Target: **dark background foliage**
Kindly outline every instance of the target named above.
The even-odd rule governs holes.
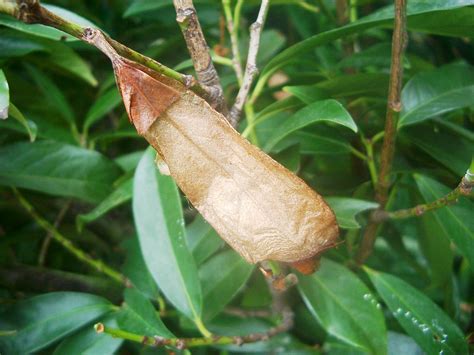
[[[226,246],[179,192],[171,179],[157,174],[151,151],[130,125],[117,91],[109,61],[93,47],[45,27],[26,25],[0,14],[0,111],[10,103],[8,119],[0,121],[0,352],[6,354],[38,352],[59,354],[158,353],[163,351],[94,332],[93,324],[99,321],[109,327],[147,336],[182,337],[199,336],[202,322],[214,334],[239,335],[266,330],[279,322],[278,317],[240,317],[228,311],[229,307],[247,310],[270,309],[272,299],[262,274]],[[379,164],[389,78],[393,8],[390,1],[359,0],[347,18],[338,17],[334,1],[273,0],[263,34],[258,60],[260,71],[252,102],[238,130],[323,194],[335,211],[341,228],[343,244],[325,254],[320,271],[311,276],[299,276],[299,285],[288,292],[289,303],[295,314],[294,328],[267,341],[253,344],[192,349],[192,353],[281,353],[467,354],[472,330],[474,239],[473,202],[462,196],[457,203],[414,218],[388,221],[379,229],[374,251],[363,268],[354,268],[354,259],[371,209],[375,208],[373,185]],[[404,62],[403,108],[399,125],[388,210],[395,210],[433,201],[455,188],[468,168],[473,152],[474,52],[472,42],[474,30],[474,1],[410,1],[408,5],[409,44]],[[61,16],[77,15],[97,25],[115,39],[179,71],[193,74],[192,65],[170,1],[137,0],[79,1],[52,1],[72,13]],[[194,1],[229,103],[239,88],[231,63],[230,45],[219,0]],[[256,18],[259,1],[248,0],[243,6],[239,36],[242,58],[246,58],[249,25]],[[80,249],[120,272],[135,286],[124,290],[120,274],[81,262]],[[21,196],[36,208],[37,219],[20,205]],[[70,239],[76,247],[68,251],[57,240]],[[12,186],[18,188],[22,196],[14,195]]]

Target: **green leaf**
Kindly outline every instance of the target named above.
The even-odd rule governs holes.
[[[7,354],[27,354],[36,352],[80,328],[92,322],[99,317],[112,310],[112,306],[106,299],[90,294],[71,292],[55,292],[34,297],[16,303],[0,314],[0,331],[15,330],[15,335],[0,337],[0,352]]]
[[[351,152],[351,148],[350,144],[342,140],[342,138],[337,140],[332,137],[331,138],[318,134],[302,131],[297,131],[278,143],[272,150],[277,153],[295,144],[299,144],[301,153],[310,155],[317,154],[343,154]]]
[[[403,334],[394,332],[392,331],[388,331],[388,354],[391,355],[407,354],[418,355],[423,355],[423,352],[413,339]]]
[[[460,253],[466,257],[472,267],[474,264],[474,220],[472,217],[472,212],[474,209],[474,204],[466,198],[460,198],[457,204],[446,206],[430,212],[435,218],[439,226],[444,232],[458,248]],[[432,179],[415,173],[414,177],[419,190],[426,203],[431,202],[444,196],[452,190]]]
[[[472,147],[474,141],[461,136],[457,132],[453,132],[438,124],[434,125],[427,123],[404,128],[401,132],[400,138],[405,139],[406,143],[415,145],[434,159],[439,162],[459,176],[463,176],[471,160],[473,150]]]
[[[474,95],[474,69],[470,66],[458,64],[450,64],[427,72],[423,72],[416,75],[406,84],[402,92],[403,110],[399,122],[399,127],[416,123],[454,110],[472,105],[472,100],[469,98]]]
[[[140,150],[135,152],[125,154],[114,159],[115,162],[126,172],[134,171],[139,162],[139,161],[143,155],[144,151]]]
[[[210,319],[220,313],[228,303],[232,300],[245,284],[249,278],[255,266],[248,263],[240,257],[237,253],[232,250],[231,249],[214,256],[202,265],[199,270],[199,276],[203,291],[203,314],[206,319]]]
[[[86,214],[82,214],[78,215],[76,220],[79,231],[85,224],[94,221],[102,216],[112,209],[132,199],[133,180],[131,177],[122,183],[109,195],[98,205],[91,211]]]
[[[388,74],[374,73],[362,73],[358,74],[339,76],[313,85],[293,86],[287,86],[282,89],[297,97],[305,103],[310,104],[316,101],[332,97],[342,98],[354,96],[369,96],[386,97],[388,88],[389,78]]]
[[[262,75],[285,63],[295,58],[299,57],[303,53],[313,50],[317,47],[355,33],[359,33],[368,29],[389,25],[393,24],[394,11],[392,5],[385,8],[348,25],[324,32],[320,33],[295,44],[287,48],[272,59],[262,70]],[[408,2],[407,7],[407,13],[409,17],[408,23],[410,24],[410,17],[418,14],[424,14],[437,11],[454,9],[465,6],[474,5],[474,1],[470,0],[433,0],[431,1],[418,1]],[[421,26],[417,26],[418,30],[422,29]]]
[[[357,229],[361,227],[356,219],[356,215],[370,209],[375,209],[378,207],[378,203],[362,200],[350,198],[342,197],[329,197],[325,199],[333,211],[335,212],[338,224],[339,224],[340,228],[347,229]]]
[[[125,303],[124,308],[120,313],[118,320],[121,329],[138,334],[149,336],[161,336],[167,338],[174,338],[174,336],[163,323],[159,317],[157,312],[149,300],[144,297],[141,293],[133,289],[125,289]]]
[[[171,0],[152,1],[148,0],[134,0],[126,10],[123,15],[124,19],[125,18],[152,11],[157,10],[163,7],[172,5]]]
[[[88,150],[65,144],[51,141],[39,141],[41,142],[29,143],[21,142],[0,148],[0,185],[20,187],[38,191],[53,195],[75,197],[90,202],[99,202],[111,192],[112,183],[120,174],[119,168],[112,162],[98,152]]]
[[[273,156],[273,158],[289,170],[295,173],[300,169],[300,162],[301,156],[300,151],[300,147],[299,143],[295,143],[297,144],[291,145],[284,149],[279,151],[278,153]]]
[[[97,99],[89,110],[86,116],[84,124],[84,130],[87,131],[95,123],[105,115],[112,110],[118,106],[122,100],[120,95],[117,89],[114,87],[103,94]]]
[[[49,52],[47,47],[36,41],[35,38],[29,38],[23,34],[17,31],[9,29],[1,28],[0,31],[0,48],[2,48],[2,52],[0,52],[0,58],[11,58],[24,56],[31,53],[36,52]],[[0,23],[2,18],[0,14]]]
[[[338,63],[338,68],[346,68],[350,67],[354,68],[375,67],[389,68],[391,63],[391,43],[379,43],[370,47],[355,53],[350,56],[346,57]]]
[[[351,116],[338,101],[330,99],[330,100],[317,101],[309,105],[298,111],[282,123],[272,135],[265,146],[265,150],[269,151],[280,141],[291,133],[316,122],[327,121],[342,125],[349,128],[355,132],[357,132],[357,127]]]
[[[158,289],[156,284],[148,270],[142,256],[138,239],[136,237],[125,240],[121,246],[126,252],[126,260],[122,267],[122,272],[131,282],[135,288],[151,299],[157,299],[159,295]]]
[[[207,223],[201,215],[197,215],[191,224],[188,225],[186,229],[187,243],[192,253],[197,265],[200,265],[225,244],[223,240],[212,227],[211,225]]]
[[[379,304],[366,285],[354,274],[345,267],[323,257],[319,271],[311,276],[303,276],[299,277],[298,289],[306,305],[319,322],[329,334],[353,346],[372,354],[387,354],[387,337],[384,317]]]
[[[62,31],[56,29],[52,27],[38,24],[27,24],[17,20],[12,17],[2,14],[0,14],[0,24],[17,30],[37,36],[59,41],[77,41],[78,39]],[[97,28],[96,25],[84,18],[68,10],[54,5],[50,5],[42,3],[41,5],[61,17],[84,27],[92,27]]]
[[[61,91],[56,85],[49,77],[45,75],[33,66],[27,65],[27,69],[36,84],[40,89],[46,100],[44,103],[60,114],[63,119],[70,124],[74,124],[75,120],[74,114],[72,109],[67,100]]]
[[[9,86],[5,76],[3,70],[0,69],[0,119],[5,119],[8,117],[9,103],[10,99],[9,98]]]
[[[97,333],[92,325],[91,325],[70,336],[60,343],[52,355],[69,355],[73,354],[90,355],[111,355],[115,354],[122,344],[124,340],[120,338],[116,338],[104,333]],[[106,327],[119,328],[116,320],[117,315],[114,314],[100,320]]]
[[[13,117],[15,119],[19,122],[21,126],[23,126],[29,137],[30,141],[30,142],[34,142],[36,138],[37,134],[37,128],[36,124],[32,121],[25,118],[24,116],[14,104],[10,103],[9,114],[9,116]]]
[[[148,268],[162,292],[175,307],[192,320],[199,320],[201,313],[201,303],[202,299],[196,264],[187,246],[185,239],[184,223],[180,199],[177,187],[171,177],[159,174],[154,162],[154,151],[150,147],[142,157],[136,170],[134,178],[133,201],[133,213],[143,256]]]
[[[467,346],[462,332],[452,320],[435,304],[421,292],[411,286],[404,281],[392,275],[377,272],[366,267],[368,275],[379,293],[397,320],[404,329],[418,344],[427,354],[468,354]]]

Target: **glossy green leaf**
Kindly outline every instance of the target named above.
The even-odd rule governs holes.
[[[111,192],[112,183],[120,174],[119,168],[112,162],[98,152],[92,151],[61,143],[50,141],[41,141],[33,143],[27,143],[21,142],[0,148],[0,184],[6,186],[15,186],[34,190],[53,195],[74,197],[91,202],[99,202]]]
[[[201,264],[222,247],[225,243],[223,240],[212,227],[211,225],[207,223],[201,215],[197,215],[193,222],[187,226],[186,230],[187,242],[195,260],[197,265]]]
[[[425,124],[416,125],[404,128],[401,132],[400,138],[406,140],[406,144],[414,144],[424,152],[459,176],[463,176],[471,160],[473,149],[472,150],[474,139],[468,139],[439,125]]]
[[[326,331],[333,336],[370,354],[387,354],[387,337],[384,317],[379,304],[366,285],[354,274],[345,267],[323,257],[319,271],[310,276],[299,276],[298,289],[306,305]]]
[[[69,355],[73,354],[90,355],[111,355],[115,354],[125,340],[120,338],[116,338],[104,333],[97,333],[91,324],[78,332],[70,336],[60,343],[52,355]],[[106,327],[119,328],[116,319],[116,314],[112,315],[100,320]]]
[[[389,78],[388,74],[378,73],[362,73],[358,74],[339,76],[319,83],[314,85],[292,86],[285,86],[284,90],[294,95],[304,102],[310,104],[316,101],[332,97],[341,98],[356,96],[362,96],[367,95],[381,97],[386,97],[388,88]]]
[[[138,238],[134,237],[128,239],[123,242],[122,247],[126,252],[126,258],[122,268],[122,272],[131,282],[134,287],[149,298],[152,299],[157,299],[159,295],[158,288],[146,265],[141,252]]]
[[[342,68],[346,68],[350,67],[354,68],[375,67],[389,68],[391,63],[391,43],[378,43],[368,48],[355,53],[350,56],[346,57],[338,63],[338,67]]]
[[[284,149],[279,151],[277,154],[273,155],[273,158],[289,170],[295,173],[297,173],[300,168],[300,162],[301,158],[300,149],[299,143],[295,143],[297,144],[291,145]]]
[[[245,284],[249,278],[255,266],[248,263],[232,250],[231,249],[214,256],[203,264],[199,270],[199,276],[203,291],[203,314],[206,319],[210,319],[220,313],[228,303],[232,300]]]
[[[271,70],[289,61],[305,52],[312,50],[316,47],[324,44],[336,41],[336,40],[355,33],[359,33],[368,29],[388,25],[392,25],[394,14],[393,6],[389,6],[381,10],[348,25],[324,32],[318,34],[304,40],[286,49],[274,57],[264,68],[262,73],[266,73]],[[471,5],[474,5],[474,1],[470,0],[434,0],[432,1],[413,1],[407,3],[407,12],[409,16],[409,24],[411,16],[444,10],[448,10]],[[420,30],[422,26],[418,25],[416,29]]]
[[[378,207],[378,203],[362,200],[350,198],[342,197],[329,197],[325,199],[333,211],[335,212],[338,224],[339,224],[340,228],[347,229],[357,229],[361,227],[356,218],[357,214],[361,213],[368,210],[375,209]]]
[[[0,337],[0,352],[6,354],[23,354],[34,353],[93,321],[112,310],[112,306],[106,299],[90,294],[71,292],[57,292],[45,294],[15,303],[0,315],[0,331],[15,330],[15,335]]]
[[[268,141],[265,147],[265,151],[270,151],[277,143],[290,134],[306,126],[322,121],[326,121],[345,126],[357,133],[357,127],[351,116],[338,101],[330,99],[331,100],[326,100],[315,102],[298,111],[286,120],[277,128]]]
[[[468,354],[467,346],[462,332],[457,326],[440,308],[421,292],[414,288],[404,281],[392,275],[377,272],[367,268],[366,269],[370,278],[380,295],[404,330],[411,336],[426,353],[431,354]]]
[[[0,16],[0,24],[17,30],[37,36],[55,40],[58,41],[77,41],[78,39],[64,32],[48,26],[37,24],[27,24],[17,20],[12,17],[2,14]],[[68,10],[54,5],[50,5],[42,3],[43,6],[57,15],[77,24],[87,27],[97,27],[96,25],[84,18]]]
[[[8,117],[9,103],[10,99],[9,96],[9,88],[8,83],[4,74],[3,70],[0,69],[0,119],[5,119]]]
[[[70,124],[74,124],[75,120],[73,111],[65,96],[57,86],[50,78],[34,67],[28,65],[27,69],[30,75],[46,99],[45,104],[49,106],[54,110],[66,121]]]
[[[78,228],[81,230],[84,224],[86,224],[96,220],[114,208],[130,200],[131,200],[133,192],[133,179],[131,178],[122,183],[109,195],[98,205],[91,211],[86,214],[82,214],[78,215],[76,220]]]
[[[343,154],[351,152],[351,145],[341,139],[337,140],[335,138],[309,132],[298,131],[286,138],[276,145],[273,149],[274,152],[278,152],[292,145],[299,144],[301,154]]]
[[[125,154],[114,159],[114,160],[123,170],[127,172],[134,171],[139,162],[139,161],[143,155],[144,151],[140,150],[135,152]]]
[[[413,339],[406,335],[399,333],[394,332],[389,330],[388,335],[388,354],[391,355],[407,354],[416,355],[423,355],[423,351],[421,349]]]
[[[423,72],[416,75],[406,84],[402,92],[403,110],[399,122],[399,127],[420,122],[427,119],[464,107],[472,105],[472,100],[469,98],[474,95],[474,69],[470,66],[458,64],[450,64],[428,72]]]
[[[35,38],[29,38],[23,34],[17,31],[10,29],[0,28],[0,47],[2,50],[0,53],[0,59],[5,59],[10,58],[21,57],[29,54],[35,52],[49,52],[47,47],[36,41],[35,42]],[[0,13],[0,24],[2,18]]]
[[[84,130],[86,131],[95,123],[99,120],[105,115],[112,110],[118,106],[122,100],[117,88],[113,87],[113,88],[106,92],[97,99],[89,110],[86,116],[84,124]]]
[[[125,302],[123,309],[120,313],[118,320],[121,329],[126,330],[133,333],[150,336],[160,336],[168,338],[174,338],[174,336],[163,323],[159,317],[157,312],[150,301],[144,297],[141,293],[133,289],[125,289]]]
[[[474,204],[466,198],[461,197],[457,204],[445,206],[431,212],[438,223],[439,227],[443,229],[444,232],[458,248],[459,252],[467,258],[471,266],[474,265],[474,220],[472,217],[472,212],[474,209]],[[414,177],[419,190],[425,202],[431,202],[446,195],[451,189],[428,177],[415,173]]]
[[[202,298],[197,269],[195,262],[185,240],[185,234],[181,203],[177,187],[171,177],[160,175],[154,162],[155,152],[150,147],[143,156],[135,172],[133,192],[133,213],[143,256],[148,268],[162,292],[175,307],[191,319],[196,320],[200,319]]]
[[[172,5],[172,1],[170,0],[153,1],[147,0],[134,0],[126,10],[123,15],[125,18],[133,16],[151,11],[157,10],[163,7]]]
[[[36,138],[37,134],[37,128],[36,124],[32,121],[25,118],[23,114],[21,112],[14,104],[10,103],[9,110],[9,116],[10,116],[19,122],[19,123],[25,130],[29,137],[30,141],[30,142],[34,142]]]

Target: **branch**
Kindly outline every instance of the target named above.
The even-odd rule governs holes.
[[[231,124],[235,127],[238,122],[244,105],[246,101],[253,81],[258,72],[256,61],[259,47],[261,34],[268,10],[270,2],[269,0],[262,0],[257,19],[250,27],[250,38],[249,49],[245,71],[242,83],[236,99],[230,113],[230,118]]]
[[[420,216],[426,212],[444,207],[457,202],[459,197],[464,196],[469,196],[474,186],[474,169],[468,169],[468,170],[457,187],[446,195],[431,202],[426,204],[421,204],[411,208],[394,211],[390,211],[376,210],[372,216],[372,220],[377,223],[380,223],[389,219],[401,219]]]
[[[227,345],[229,344],[242,345],[246,343],[252,343],[260,341],[265,341],[278,334],[288,331],[293,326],[293,312],[286,310],[282,314],[282,319],[281,323],[265,332],[251,334],[243,336],[227,336],[211,335],[210,337],[192,338],[165,338],[158,336],[151,337],[132,333],[123,330],[106,327],[103,323],[98,323],[93,326],[97,333],[105,333],[117,338],[121,338],[146,345],[154,347],[173,346],[182,351],[187,348],[214,345]]]
[[[101,260],[95,259],[80,249],[64,236],[45,219],[37,213],[32,205],[21,194],[18,190],[14,188],[13,191],[19,202],[22,206],[35,221],[38,225],[51,235],[53,239],[63,246],[67,250],[71,253],[78,259],[82,261],[98,271],[106,275],[110,278],[118,283],[128,287],[130,286],[130,281],[125,276],[102,262]]]
[[[230,5],[231,1],[229,0],[222,0],[223,7],[227,26],[231,42],[232,58],[232,64],[238,80],[240,86],[243,79],[243,70],[242,70],[240,54],[238,39],[238,33],[240,18],[240,14],[241,8],[243,4],[243,0],[238,0],[235,9],[234,16],[232,16]]]
[[[39,0],[0,0],[0,13],[4,13],[13,16],[23,22],[30,24],[41,24],[52,27],[67,33],[83,41],[84,28],[79,25],[64,19],[56,15],[40,5]],[[207,92],[197,84],[192,76],[179,73],[168,67],[127,47],[111,38],[107,37],[108,41],[117,52],[122,56],[139,63],[164,75],[180,82],[187,87],[189,87],[198,94],[202,95]]]
[[[406,48],[408,36],[406,26],[406,0],[395,0],[395,11],[394,28],[392,42],[391,69],[387,109],[384,133],[384,139],[381,154],[381,165],[378,179],[375,187],[376,193],[375,197],[380,206],[380,210],[384,210],[387,200],[389,185],[388,177],[390,173],[394,154],[397,126],[399,115],[402,108],[401,97],[401,91],[403,76],[403,56]],[[371,253],[377,236],[378,224],[372,221],[368,225],[363,236],[357,257],[358,264],[363,264]]]
[[[180,27],[187,45],[197,76],[199,82],[201,86],[206,92],[206,98],[213,108],[227,116],[228,112],[218,74],[214,66],[210,55],[208,46],[202,31],[192,0],[172,0],[177,14],[176,19]]]

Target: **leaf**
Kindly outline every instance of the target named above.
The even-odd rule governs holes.
[[[139,291],[132,289],[125,289],[125,303],[124,308],[120,313],[118,320],[121,329],[126,330],[130,332],[148,336],[161,336],[167,338],[174,338],[174,335],[168,330],[159,317],[155,309],[149,300],[147,300]]]
[[[126,253],[126,257],[125,262],[122,267],[123,274],[130,280],[134,287],[149,298],[152,299],[157,299],[159,296],[158,288],[147,268],[142,256],[138,240],[137,238],[131,238],[124,241],[122,246]]]
[[[84,224],[89,223],[99,218],[105,214],[112,209],[132,199],[133,178],[129,178],[121,184],[97,206],[93,210],[86,214],[82,214],[78,215],[76,220],[79,231],[83,229]]]
[[[274,159],[277,161],[289,170],[295,173],[297,173],[300,168],[300,161],[301,157],[299,144],[297,143],[279,151],[275,156],[274,154]]]
[[[140,151],[133,152],[131,153],[125,154],[114,159],[115,163],[118,165],[126,172],[134,171],[139,162],[139,161],[143,155],[144,151],[140,149]]]
[[[298,57],[303,53],[312,50],[316,47],[328,43],[333,42],[340,38],[369,29],[393,24],[394,11],[392,6],[387,7],[348,25],[324,32],[320,33],[295,44],[287,48],[274,57],[262,70],[263,75],[277,67],[282,65],[291,60]],[[407,5],[408,23],[410,24],[411,16],[419,14],[425,14],[445,10],[449,10],[471,5],[474,5],[474,1],[470,0],[433,0],[428,2],[422,1],[409,2]],[[416,29],[421,30],[422,26],[418,25]],[[442,16],[448,16],[445,12]]]
[[[358,68],[371,67],[375,66],[383,68],[389,68],[391,63],[391,43],[379,43],[370,47],[355,53],[350,56],[346,57],[338,63],[338,68],[349,68],[347,67]]]
[[[154,152],[150,147],[145,153],[139,163],[134,176],[133,199],[133,213],[143,256],[148,268],[159,287],[168,300],[180,311],[192,320],[199,320],[201,312],[201,303],[202,299],[196,264],[187,246],[185,239],[184,222],[179,194],[176,186],[171,177],[159,174],[154,162]]]
[[[27,69],[30,75],[34,80],[36,84],[40,89],[46,100],[45,104],[46,104],[55,110],[64,120],[70,124],[74,124],[75,120],[74,114],[72,109],[67,100],[61,91],[54,82],[41,72],[33,66],[27,65]]]
[[[413,144],[455,173],[456,175],[461,176],[465,174],[466,168],[470,163],[473,149],[472,148],[473,140],[466,139],[458,134],[451,131],[439,125],[425,124],[407,127],[401,131],[401,138],[404,138],[408,144]]]
[[[114,355],[124,341],[123,339],[113,337],[105,333],[97,333],[92,325],[85,328],[70,336],[60,343],[52,355],[69,355],[73,354],[90,355],[94,355],[98,354],[103,355]],[[118,328],[118,325],[116,319],[117,315],[114,314],[104,319],[99,320],[107,327]]]
[[[158,2],[154,1],[146,0],[134,0],[126,10],[123,15],[124,19],[125,18],[133,16],[143,13],[152,11],[157,10],[163,7],[172,5],[171,0],[162,0]]]
[[[191,224],[188,225],[186,229],[187,243],[192,253],[197,265],[200,265],[225,244],[210,224],[207,223],[201,215],[198,215]]]
[[[469,262],[471,266],[474,265],[474,220],[472,217],[472,212],[474,209],[473,203],[467,199],[461,197],[457,204],[446,206],[430,212],[435,218],[439,226],[444,232],[458,248],[459,252],[465,256]],[[434,180],[423,175],[415,174],[414,177],[419,190],[426,203],[431,202],[444,196],[452,190]]]
[[[342,141],[342,138],[338,140],[321,135],[303,131],[297,131],[281,141],[272,150],[277,153],[290,146],[297,144],[299,144],[301,153],[310,155],[317,154],[343,154],[351,152],[351,147],[349,143]]]
[[[100,119],[106,114],[117,107],[121,102],[121,98],[119,93],[115,87],[114,87],[102,95],[97,99],[89,110],[86,116],[84,124],[84,130],[88,131],[90,127]]]
[[[322,121],[327,121],[342,125],[349,128],[355,132],[357,132],[357,127],[349,113],[344,108],[340,103],[335,100],[330,99],[330,100],[317,101],[303,108],[287,119],[283,124],[279,126],[270,138],[265,146],[265,150],[269,151],[280,141],[291,133],[311,124]]]
[[[316,101],[332,97],[343,98],[353,96],[362,96],[367,95],[381,97],[386,97],[388,88],[389,78],[388,74],[374,73],[362,73],[358,74],[340,76],[319,83],[314,85],[292,86],[287,86],[282,89],[297,97],[305,103],[310,104]]]
[[[228,303],[232,300],[245,284],[249,278],[255,266],[248,263],[240,257],[237,253],[232,250],[228,250],[214,256],[203,264],[199,270],[199,276],[203,291],[203,314],[206,319],[210,319],[220,313]]]
[[[347,229],[356,229],[360,228],[360,224],[356,220],[356,215],[367,210],[374,209],[378,208],[378,203],[356,199],[343,197],[329,197],[325,199],[325,200],[334,211],[340,228]]]
[[[112,162],[98,152],[88,150],[65,144],[51,141],[39,141],[41,142],[29,143],[21,142],[0,148],[0,185],[20,187],[58,196],[66,196],[73,197],[90,202],[99,202],[111,192],[112,183],[119,175],[119,168]]]
[[[472,106],[472,100],[468,99],[474,94],[474,69],[470,66],[458,64],[452,64],[438,68],[434,70],[417,74],[407,83],[403,89],[402,94],[403,110],[400,118],[398,127],[418,123],[424,120],[464,107]]]
[[[312,276],[299,276],[298,289],[306,305],[314,316],[329,334],[353,346],[372,354],[387,354],[387,337],[384,316],[377,301],[365,284],[354,274],[343,266],[323,257],[320,270]]]
[[[10,99],[9,98],[9,86],[5,76],[3,70],[0,69],[0,119],[5,119],[8,117],[9,103]]]
[[[365,269],[378,292],[385,302],[397,320],[404,329],[420,346],[423,350],[429,354],[468,354],[467,345],[462,332],[452,320],[435,304],[421,292],[411,286],[402,280],[392,275],[377,272],[366,267]]]
[[[112,306],[106,299],[90,294],[71,292],[55,292],[45,294],[15,303],[0,315],[0,331],[13,330],[17,331],[13,336],[0,336],[0,352],[7,354],[26,354],[36,352],[89,323],[112,310]]]
[[[24,116],[18,109],[14,104],[10,103],[9,113],[9,117],[10,116],[17,120],[24,128],[28,135],[30,139],[30,142],[34,142],[36,138],[37,134],[37,128],[36,124],[32,121],[25,118]]]
[[[64,32],[48,26],[37,24],[27,24],[17,20],[12,17],[6,15],[0,14],[0,24],[11,28],[37,36],[59,41],[77,41],[78,39]],[[84,27],[97,27],[96,25],[84,18],[66,9],[56,6],[42,3],[42,6],[46,8],[62,18],[83,26]]]
[[[2,48],[2,52],[0,54],[0,58],[11,58],[24,56],[31,53],[36,52],[49,52],[47,47],[35,41],[35,38],[29,38],[23,34],[17,31],[9,29],[1,28],[0,31],[0,47]],[[0,14],[0,24],[2,18]]]
[[[423,352],[413,339],[403,334],[394,332],[392,331],[388,331],[388,354],[391,355],[406,354],[419,355],[423,355]]]

